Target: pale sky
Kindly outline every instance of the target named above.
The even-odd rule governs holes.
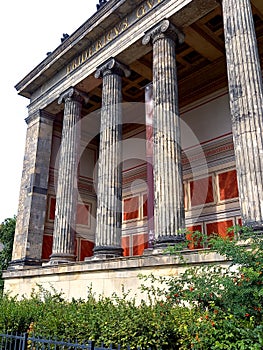
[[[0,223],[5,219],[17,214],[18,201],[23,161],[26,130],[26,124],[24,120],[27,116],[27,107],[29,100],[18,95],[14,87],[17,83],[45,58],[48,51],[52,51],[59,45],[63,33],[71,34],[96,12],[96,5],[100,0],[46,0],[41,2],[30,0],[9,0],[2,5],[0,15],[1,45],[0,63],[1,71],[0,97],[1,109],[0,148],[1,161],[0,182]]]

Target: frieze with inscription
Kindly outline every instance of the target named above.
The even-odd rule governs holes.
[[[105,46],[124,32],[138,20],[143,17],[159,4],[166,0],[147,0],[139,6],[136,10],[132,12],[126,17],[116,25],[108,31],[100,38],[91,45],[86,49],[71,62],[67,67],[67,75],[73,71],[90,58],[96,53],[105,47]]]

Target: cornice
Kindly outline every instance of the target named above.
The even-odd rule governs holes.
[[[127,0],[109,0],[100,10],[96,12],[74,32],[65,40],[50,54],[38,65],[28,74],[19,82],[15,85],[15,89],[20,93],[36,78],[40,76],[54,65],[58,59],[61,59],[67,52],[71,50],[74,44],[89,34],[94,28],[99,26],[104,20],[126,2],[127,4]],[[25,97],[30,97],[28,92],[28,94],[24,94]]]

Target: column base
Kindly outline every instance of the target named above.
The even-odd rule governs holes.
[[[252,229],[250,230],[256,234],[263,234],[263,223],[261,222],[249,222],[244,220],[244,226],[245,226]],[[242,232],[242,226],[241,228],[241,234]]]
[[[104,260],[106,259],[119,257],[123,256],[123,248],[112,246],[96,246],[93,250],[94,254],[93,259],[98,260]]]
[[[257,224],[252,226],[253,231],[258,234],[263,234],[263,223],[261,224]]]
[[[158,237],[155,243],[154,244],[154,249],[163,249],[168,247],[169,246],[184,242],[185,240],[185,235],[175,235],[171,236],[164,236]]]
[[[50,257],[50,262],[49,260],[48,265],[55,265],[65,263],[71,263],[76,261],[76,256],[73,254],[52,254]]]
[[[8,270],[17,269],[22,269],[26,267],[32,267],[37,266],[35,267],[41,266],[41,260],[37,259],[29,258],[25,258],[21,259],[13,260],[9,263]]]
[[[144,249],[143,254],[143,256],[149,256],[153,254],[153,247],[148,248]]]

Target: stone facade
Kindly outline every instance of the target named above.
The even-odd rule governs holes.
[[[13,256],[10,268],[5,274],[6,289],[12,288],[20,294],[23,281],[27,281],[27,291],[39,282],[46,284],[51,281],[64,288],[69,285],[68,297],[78,286],[74,281],[84,282],[98,281],[96,289],[105,292],[105,285],[100,276],[107,275],[112,282],[110,292],[118,290],[122,281],[136,285],[134,272],[155,270],[165,274],[178,273],[180,267],[158,253],[165,247],[185,239],[184,227],[191,231],[199,230],[209,235],[214,232],[224,235],[227,228],[237,224],[251,225],[255,230],[261,230],[263,223],[262,125],[263,106],[262,71],[260,66],[263,61],[263,8],[261,0],[241,0],[237,3],[232,0],[176,0],[126,1],[110,0],[16,86],[18,93],[30,99],[27,122],[28,127]],[[189,242],[189,248],[203,248]]]

